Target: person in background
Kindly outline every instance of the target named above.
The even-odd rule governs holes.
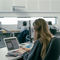
[[[36,19],[33,24],[34,28],[34,45],[31,50],[27,48],[21,48],[17,51],[19,52],[23,51],[22,54],[23,52],[23,57],[22,58],[24,59],[17,59],[20,60],[57,60],[59,53],[58,49],[58,45],[57,42],[58,44],[57,40],[59,40],[57,38],[53,36],[48,27],[48,25],[44,19],[40,18],[38,19]],[[49,49],[49,45],[51,48],[52,49]],[[51,47],[50,45],[51,43]],[[55,47],[55,45],[56,45],[56,46]],[[56,49],[56,47],[57,47],[57,48]],[[20,49],[21,49],[21,50],[20,51]]]
[[[29,31],[26,26],[27,26],[27,22],[25,20],[23,23],[22,29],[21,27],[20,34],[18,36],[19,43],[23,43],[28,41],[27,39],[26,41],[26,36],[29,35]]]
[[[25,21],[23,21],[23,26],[21,28],[20,32],[25,31],[23,30],[27,30],[27,22]]]
[[[51,21],[48,22],[48,26],[49,28],[51,33],[54,35],[57,33],[57,28],[53,25]]]

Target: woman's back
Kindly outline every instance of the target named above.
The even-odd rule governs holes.
[[[60,53],[60,38],[54,37],[53,37],[50,42],[46,50],[46,55],[44,60],[58,60]]]

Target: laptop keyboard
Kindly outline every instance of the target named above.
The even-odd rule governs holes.
[[[15,51],[14,51],[7,53],[6,57],[7,56],[9,56],[13,57],[22,56],[22,54]]]

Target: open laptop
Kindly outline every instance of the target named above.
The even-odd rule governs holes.
[[[16,57],[19,56],[20,53],[16,52],[17,50],[18,48],[19,50],[19,43],[16,37],[7,37],[9,38],[4,38],[4,41],[6,46],[8,50],[8,51],[7,55]]]
[[[20,45],[19,47],[19,43],[16,37],[7,37],[9,38],[4,38],[4,41],[6,46],[8,50],[7,56],[20,57],[24,56],[23,55],[23,54],[16,52],[19,48],[21,45],[22,45],[27,48],[31,48],[32,47],[32,43],[24,43],[20,44]]]

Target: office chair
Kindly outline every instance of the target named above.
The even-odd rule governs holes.
[[[3,33],[1,29],[0,32],[0,42],[3,38]]]
[[[60,38],[55,39],[57,38],[56,37],[52,40],[51,41],[46,52],[46,56],[45,56],[44,60],[60,60],[59,56],[60,58]]]
[[[29,31],[27,30],[25,30],[18,35],[18,39],[19,43],[23,43],[28,41],[27,39],[26,41],[26,36],[29,35]]]

